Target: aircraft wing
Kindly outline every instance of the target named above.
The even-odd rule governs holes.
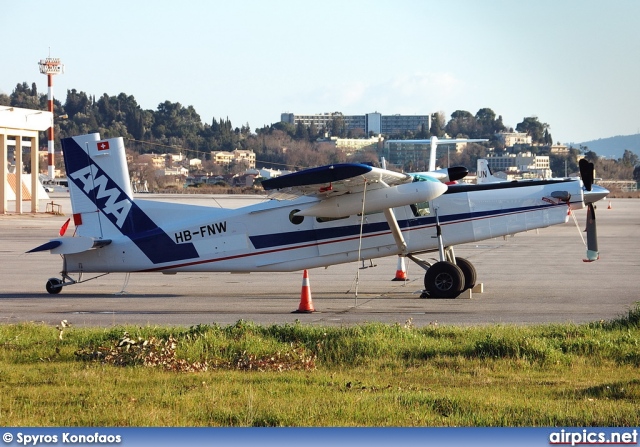
[[[363,191],[366,183],[369,190],[398,185],[412,182],[413,177],[409,175],[362,164],[352,163],[342,163],[312,168],[263,181],[262,184],[265,190],[269,192],[269,197],[280,200],[293,198],[301,196],[316,196],[324,198],[350,193]]]

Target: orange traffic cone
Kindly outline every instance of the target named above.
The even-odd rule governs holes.
[[[308,274],[308,271],[305,269],[303,273],[303,279],[301,293],[301,298],[298,310],[291,312],[294,313],[310,313],[315,312],[312,301],[310,285]]]
[[[392,281],[405,281],[408,279],[407,276],[405,264],[404,257],[400,256],[398,256],[398,260],[396,273],[394,279],[393,277]]]
[[[612,209],[611,201],[609,201],[608,208],[606,209]]]

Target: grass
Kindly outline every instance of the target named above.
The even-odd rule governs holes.
[[[414,327],[409,320],[405,325],[370,324],[341,328],[305,326],[300,324],[261,326],[242,320],[231,326],[201,325],[188,328],[141,327],[89,328],[57,328],[36,324],[0,325],[0,424],[7,426],[635,426],[640,425],[637,403],[640,399],[640,328],[640,306],[618,320],[581,325],[455,327],[443,326]]]

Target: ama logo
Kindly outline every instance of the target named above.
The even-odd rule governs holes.
[[[90,197],[91,192],[97,190],[95,194],[95,201],[107,199],[101,209],[118,228],[122,229],[124,223],[132,207],[132,202],[115,184],[110,188],[107,187],[109,180],[105,174],[99,175],[97,166],[91,165],[70,174],[69,177],[80,182],[82,190]],[[125,197],[120,200],[121,196]]]

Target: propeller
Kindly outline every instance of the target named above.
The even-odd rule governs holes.
[[[591,191],[594,179],[594,164],[583,158],[579,160],[580,175],[586,190]]]
[[[593,203],[589,203],[587,209],[587,221],[586,225],[587,241],[587,256],[584,262],[592,262],[598,260],[599,256],[597,240],[597,232],[595,211],[595,207]]]
[[[593,202],[589,202],[587,205],[587,221],[586,225],[587,241],[587,252],[585,262],[592,262],[598,260],[599,256],[597,240],[597,233],[595,209]],[[582,158],[579,162],[580,174],[586,191],[591,191],[594,179],[594,164]]]

